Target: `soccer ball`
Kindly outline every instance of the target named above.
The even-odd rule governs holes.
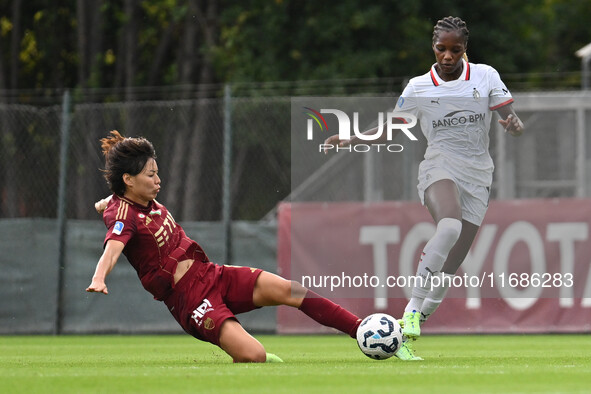
[[[377,313],[368,316],[361,322],[356,335],[359,347],[364,354],[372,359],[381,360],[387,359],[393,356],[399,349],[402,344],[402,330],[396,319],[389,315],[382,313]]]

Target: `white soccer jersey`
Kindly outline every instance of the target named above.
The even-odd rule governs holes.
[[[397,102],[396,110],[414,114],[419,119],[422,131],[429,143],[424,156],[426,160],[436,160],[456,178],[478,185],[491,186],[494,166],[489,153],[489,134],[492,111],[513,102],[512,97],[496,70],[488,65],[467,63],[463,60],[463,74],[456,80],[446,82],[439,77],[433,65],[429,73],[411,79]]]

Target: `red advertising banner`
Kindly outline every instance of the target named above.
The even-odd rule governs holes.
[[[454,278],[446,298],[438,310],[431,316],[422,329],[425,333],[514,333],[587,332],[591,330],[591,243],[589,231],[591,224],[591,199],[549,199],[536,200],[493,201],[468,256]],[[282,204],[279,210],[278,261],[279,273],[342,305],[361,317],[377,312],[384,312],[400,318],[408,300],[415,278],[416,265],[423,247],[435,230],[435,226],[425,207],[416,202],[384,202],[380,203],[301,203]],[[280,307],[278,311],[278,333],[319,333],[330,332],[299,312],[287,307]]]

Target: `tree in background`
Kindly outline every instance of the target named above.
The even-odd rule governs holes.
[[[591,0],[492,0],[485,2],[461,0],[406,0],[370,3],[359,0],[326,1],[268,0],[219,1],[195,0],[53,0],[7,0],[0,3],[0,35],[2,42],[0,57],[0,81],[8,89],[117,88],[193,84],[214,82],[307,80],[412,76],[423,72],[433,61],[430,49],[432,25],[443,16],[456,15],[466,20],[471,32],[469,54],[474,61],[492,64],[503,73],[517,73],[579,71],[580,65],[573,52],[591,40]]]
[[[75,217],[86,218],[92,215],[87,202],[106,191],[85,183],[87,174],[94,173],[101,164],[96,142],[108,129],[116,127],[129,136],[153,132],[164,161],[161,166],[179,177],[168,177],[163,198],[181,220],[217,220],[219,185],[210,184],[205,175],[219,176],[221,115],[207,100],[221,97],[223,83],[231,83],[234,90],[255,82],[259,88],[276,81],[291,81],[284,90],[273,89],[273,94],[348,94],[343,81],[375,78],[382,85],[387,78],[398,78],[393,86],[377,86],[376,92],[400,92],[405,78],[424,73],[434,61],[430,47],[433,24],[446,15],[457,15],[467,21],[471,33],[467,52],[471,61],[491,64],[504,75],[519,72],[523,89],[539,87],[549,73],[566,73],[571,87],[580,83],[580,61],[573,53],[591,40],[591,0],[491,0],[484,2],[461,0],[405,0],[374,2],[355,0],[328,1],[266,0],[26,0],[5,0],[0,2],[0,103],[57,104],[63,89],[71,88],[80,118],[73,121],[80,132],[71,146],[84,147],[77,153],[78,165],[70,169],[76,194]],[[234,208],[241,218],[257,219],[289,191],[290,178],[278,169],[289,167],[289,136],[276,111],[287,111],[287,107],[271,106],[263,99],[248,103],[253,113],[265,114],[265,125],[243,108],[235,110],[233,194],[241,193],[241,205]],[[26,204],[19,203],[25,190],[11,180],[33,177],[34,168],[25,176],[16,171],[34,141],[36,152],[56,152],[56,139],[44,122],[14,116],[14,112],[0,116],[0,214],[4,217],[32,212],[39,199]],[[174,108],[165,124],[157,124],[149,106],[138,106],[135,102],[170,98],[190,100],[192,108]],[[100,122],[92,121],[93,109],[79,104],[97,102],[118,102]],[[57,160],[47,163],[46,191],[56,184]],[[261,89],[234,91],[236,95],[264,96]],[[203,189],[215,196],[208,200],[193,198]],[[244,169],[256,165],[256,173]]]
[[[357,0],[318,2],[247,0],[238,3],[227,2],[220,16],[221,26],[220,45],[216,50],[216,61],[221,79],[237,81],[255,81],[413,76],[424,73],[434,61],[430,48],[432,28],[438,19],[450,15],[458,16],[467,21],[470,31],[468,53],[472,61],[490,63],[502,73],[536,73],[579,71],[580,65],[573,52],[591,41],[591,1],[542,0],[493,0],[485,2],[462,0],[438,0],[378,2],[369,3]]]

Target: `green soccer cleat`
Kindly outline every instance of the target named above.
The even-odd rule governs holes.
[[[270,353],[266,353],[266,363],[283,363],[283,361],[281,358],[274,354]]]
[[[400,324],[402,331],[403,335],[410,339],[415,340],[420,336],[420,312],[413,311],[411,312],[405,312],[402,319],[402,324]]]
[[[416,356],[414,350],[413,345],[413,341],[409,340],[405,340],[402,345],[395,355],[398,358],[404,361],[416,361],[423,360],[423,358]]]

